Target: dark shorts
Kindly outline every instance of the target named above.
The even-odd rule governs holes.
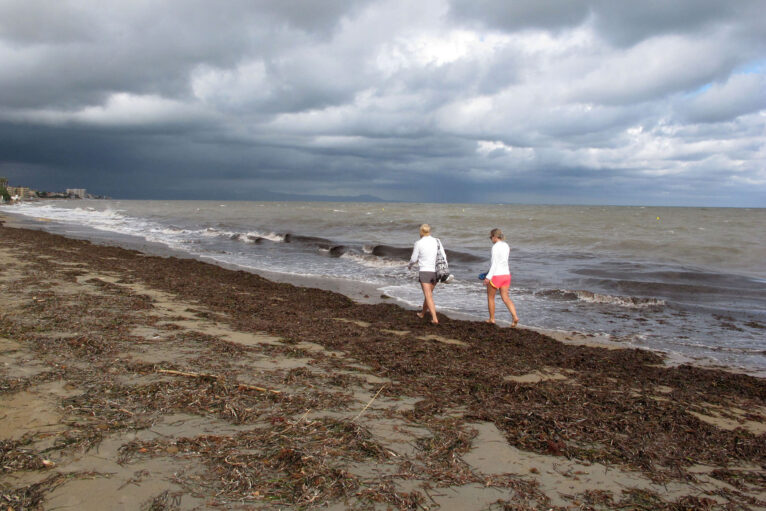
[[[424,283],[436,284],[437,281],[436,276],[436,272],[425,271],[421,271],[419,274],[419,282]]]

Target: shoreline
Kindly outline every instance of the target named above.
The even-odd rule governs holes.
[[[113,238],[105,240],[99,237],[90,235],[84,232],[79,236],[72,236],[53,229],[52,233],[65,237],[84,240],[98,245],[115,246],[139,251],[151,255],[162,257],[174,257],[201,261],[234,271],[246,271],[263,277],[274,282],[287,283],[302,287],[315,288],[340,293],[361,303],[390,303],[396,299],[390,298],[382,298],[378,289],[375,285],[350,281],[336,278],[300,275],[280,273],[251,268],[243,267],[219,261],[210,256],[196,256],[167,246],[161,243],[148,241],[132,236],[112,234]],[[55,224],[55,222],[39,220],[5,211],[0,211],[0,221],[4,221],[8,227],[37,230],[48,232],[43,228],[43,224]]]
[[[158,256],[16,227],[0,226],[0,457],[0,497],[15,507],[102,509],[104,501],[134,508],[177,504],[180,509],[305,507],[314,508],[485,509],[495,505],[519,510],[612,509],[766,509],[766,379],[692,366],[666,367],[660,355],[636,349],[614,349],[564,344],[532,330],[502,328],[445,317],[437,328],[418,320],[412,312],[391,303],[362,304],[338,293],[269,281],[250,272],[231,270],[194,259]]]
[[[417,310],[409,304],[399,299],[382,294],[376,285],[339,278],[301,275],[274,272],[224,263],[210,256],[198,256],[174,249],[163,244],[125,235],[113,235],[113,239],[94,236],[84,231],[79,235],[72,235],[53,229],[52,233],[73,239],[82,239],[98,245],[115,246],[139,251],[150,255],[198,260],[234,271],[246,271],[278,283],[288,283],[299,287],[314,288],[342,294],[361,304],[377,304],[386,303],[393,304],[408,310]],[[659,354],[664,358],[667,365],[673,367],[688,364],[703,368],[717,369],[766,379],[766,368],[762,369],[723,365],[711,358],[705,357],[694,358],[662,350],[656,350],[612,340],[605,334],[593,333],[528,326],[521,324],[519,328],[539,333],[567,344],[614,349],[639,349]],[[0,220],[4,220],[9,227],[14,227],[45,231],[43,225],[52,223],[4,211],[0,211]],[[438,309],[439,314],[455,320],[468,321],[483,321],[483,318],[458,311]],[[506,327],[510,326],[510,321],[500,320],[499,326]]]

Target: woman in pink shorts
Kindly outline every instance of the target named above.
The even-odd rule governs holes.
[[[511,276],[508,263],[510,251],[510,247],[504,240],[504,236],[501,230],[496,228],[490,232],[490,238],[493,244],[491,252],[491,267],[484,280],[484,284],[487,288],[487,292],[489,316],[488,323],[495,324],[495,298],[497,289],[500,290],[501,298],[511,314],[513,319],[511,327],[516,327],[519,321],[514,305],[509,296],[509,290],[511,282]]]

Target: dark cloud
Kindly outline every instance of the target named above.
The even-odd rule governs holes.
[[[585,0],[558,0],[542,2],[531,0],[515,1],[511,2],[499,0],[450,0],[451,16],[460,20],[476,20],[498,30],[509,31],[532,29],[554,30],[575,27],[584,22],[590,14],[592,2]]]
[[[723,2],[716,0],[679,0],[672,2],[665,2],[661,0],[649,0],[642,2],[616,2],[601,0],[594,9],[594,22],[600,34],[610,42],[623,46],[629,46],[648,38],[660,35],[671,35],[704,34],[714,30],[718,27],[729,27],[733,25],[752,33],[756,33],[764,27],[763,22],[751,24],[751,20],[762,19],[763,4],[758,0],[739,0],[728,2]],[[760,36],[765,36],[761,31]]]
[[[626,3],[603,0],[501,1],[426,0],[416,3],[394,0],[305,2],[172,0],[152,5],[141,2],[9,0],[0,4],[0,176],[41,189],[80,187],[119,198],[264,198],[265,191],[312,196],[375,194],[386,199],[434,201],[655,203],[729,205],[766,205],[764,130],[766,29],[758,1],[679,0]]]
[[[255,58],[267,61],[275,74],[289,84],[311,83],[313,68],[295,60],[281,61],[279,53],[292,48],[310,49],[317,38],[326,37],[346,12],[351,12],[363,2],[333,1],[297,5],[291,2],[249,1],[223,2],[214,6],[205,1],[169,1],[156,8],[133,2],[102,4],[91,2],[48,2],[41,0],[31,0],[22,2],[4,2],[0,7],[0,34],[5,42],[22,50],[11,56],[11,64],[0,77],[0,104],[21,107],[54,106],[73,107],[94,102],[115,91],[180,97],[188,92],[190,73],[201,64],[225,70],[245,60]],[[285,95],[300,96],[303,90],[284,87]],[[297,72],[290,73],[290,65],[301,66]]]
[[[552,30],[574,29],[586,23],[592,23],[598,35],[613,44],[626,47],[652,37],[706,32],[718,26],[735,26],[762,39],[766,36],[762,30],[766,25],[762,17],[763,3],[759,0],[741,0],[726,2],[715,0],[679,0],[671,2],[660,0],[646,0],[642,2],[617,2],[610,0],[551,0],[543,2],[532,0],[519,0],[511,2],[500,0],[450,0],[450,13],[456,21],[474,20],[493,29],[510,32],[527,29]]]
[[[766,76],[757,74],[736,75],[724,83],[716,83],[705,90],[679,103],[677,107],[678,114],[684,121],[692,123],[716,123],[732,121],[738,117],[749,114],[755,114],[760,111],[766,109]]]

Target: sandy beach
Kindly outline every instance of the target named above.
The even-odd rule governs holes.
[[[513,510],[668,509],[766,509],[766,380],[748,375],[686,365],[671,367],[656,353],[564,343],[538,332],[443,317],[438,327],[418,319],[413,312],[390,303],[363,303],[327,290],[302,287],[190,259],[157,256],[21,228],[0,215],[0,220],[0,323],[0,509],[100,510],[105,509],[500,509]]]

